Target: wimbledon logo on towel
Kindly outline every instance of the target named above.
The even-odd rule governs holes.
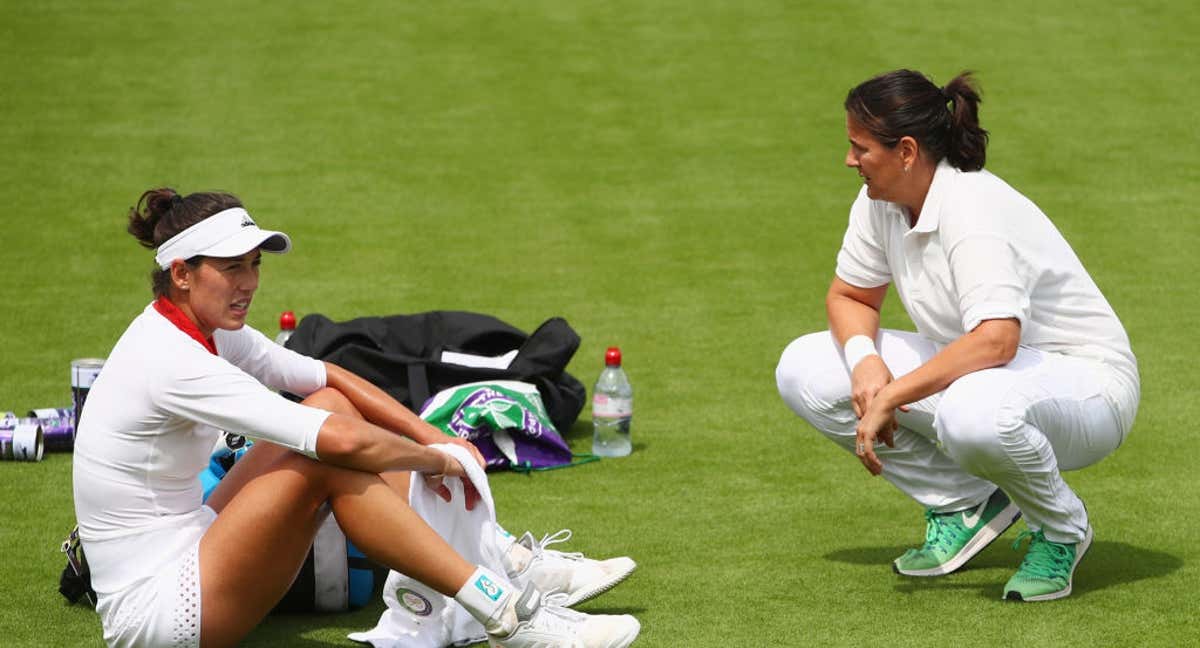
[[[396,592],[398,601],[407,609],[414,614],[418,616],[428,616],[432,613],[433,607],[430,601],[418,592],[405,588],[398,588]]]
[[[492,601],[497,601],[504,591],[489,579],[486,575],[480,575],[474,585]]]

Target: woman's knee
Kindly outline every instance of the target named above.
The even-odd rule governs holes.
[[[262,467],[259,474],[279,473],[279,476],[273,478],[272,483],[286,494],[280,496],[288,498],[302,498],[318,505],[327,499],[334,483],[331,472],[334,467],[290,449],[281,448],[281,452],[273,453],[270,461]]]
[[[301,402],[305,405],[327,411],[359,418],[363,418],[362,414],[346,395],[336,388],[330,387],[324,387],[314,392]]]
[[[969,384],[962,385],[963,389],[956,389],[956,383],[945,392],[936,412],[934,424],[940,446],[945,453],[966,469],[977,474],[987,473],[990,467],[1000,464],[1007,458],[1006,441],[1025,424],[1018,415],[1004,403],[1005,394],[970,388]]]
[[[319,504],[343,493],[358,493],[376,483],[387,483],[382,480],[381,475],[340,466],[315,459],[294,451],[289,451],[279,459],[272,469],[286,471],[298,478],[294,486],[297,492],[303,492]]]
[[[812,423],[814,419],[833,415],[848,404],[850,392],[850,383],[843,361],[831,334],[827,331],[802,336],[789,344],[782,353],[776,369],[777,388],[782,399],[796,414]]]

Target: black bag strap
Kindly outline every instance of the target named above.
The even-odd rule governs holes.
[[[409,394],[413,407],[413,411],[418,411],[431,396],[429,383],[425,364],[421,362],[412,362],[406,366],[406,371],[408,379],[408,386]]]

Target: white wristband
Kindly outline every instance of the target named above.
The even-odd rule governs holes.
[[[857,364],[867,357],[874,355],[879,355],[873,339],[865,335],[854,335],[844,344],[844,355],[846,363],[849,369],[853,371]]]

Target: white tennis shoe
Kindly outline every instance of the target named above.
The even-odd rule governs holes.
[[[493,648],[625,648],[634,642],[640,631],[640,623],[631,615],[590,615],[575,611],[563,606],[564,594],[543,595],[537,591],[536,587],[531,584],[527,586],[513,607],[518,619],[518,625],[512,633],[503,637],[489,636],[489,645]]]
[[[526,568],[512,577],[520,584],[531,583],[547,595],[563,595],[563,606],[572,606],[595,597],[609,590],[627,578],[636,568],[636,563],[630,557],[620,557],[603,560],[590,559],[577,552],[567,553],[550,549],[550,545],[565,542],[571,538],[572,530],[564,529],[554,534],[545,536],[538,542],[528,531],[517,542],[531,552],[532,556]]]

